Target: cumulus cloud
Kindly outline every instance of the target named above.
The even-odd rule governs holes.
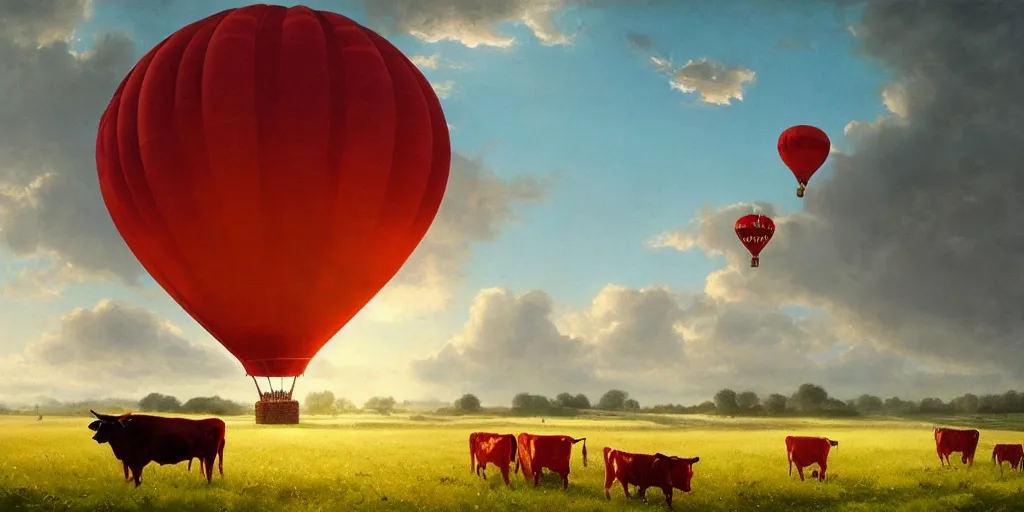
[[[754,390],[761,393],[779,392],[788,393],[804,382],[820,383],[837,396],[851,397],[863,393],[892,394],[896,388],[903,398],[955,394],[983,385],[997,389],[1006,382],[999,374],[977,376],[928,373],[913,368],[905,357],[850,340],[857,333],[819,316],[794,317],[773,307],[752,302],[732,302],[701,293],[682,296],[660,286],[637,289],[608,284],[585,309],[557,313],[549,294],[535,289],[518,295],[500,287],[482,290],[474,302],[464,328],[436,352],[412,364],[412,374],[426,384],[448,392],[471,391],[490,403],[506,403],[514,393],[525,391],[553,395],[562,391],[583,392],[596,396],[613,387],[622,387],[646,401],[703,401],[723,387]]]
[[[852,153],[831,155],[832,178],[810,183],[802,212],[777,219],[776,236],[763,254],[758,270],[744,265],[745,253],[737,241],[724,236],[743,206],[732,206],[703,213],[687,232],[701,249],[726,256],[728,266],[708,277],[707,292],[719,299],[757,301],[764,304],[798,304],[823,308],[837,322],[885,351],[903,354],[940,371],[980,374],[1003,373],[1018,385],[1024,378],[1024,370],[1016,363],[1024,353],[1024,318],[1017,311],[1024,298],[1024,235],[1013,213],[1020,208],[1024,181],[1015,149],[1024,144],[1024,99],[1018,94],[1024,84],[1024,72],[1015,64],[1024,60],[1024,4],[1013,2],[942,2],[925,4],[868,0],[856,30],[866,52],[894,71],[895,86],[888,87],[882,98],[893,115],[853,131]]]
[[[669,59],[662,57],[655,51],[652,39],[647,35],[639,33],[629,33],[626,38],[630,46],[643,54],[648,61],[661,74],[668,77],[670,86],[686,94],[695,93],[699,96],[701,102],[718,105],[730,105],[733,100],[742,101],[745,87],[756,79],[755,71],[738,66],[731,66],[705,58],[690,60],[682,66],[677,66]]]
[[[7,375],[18,375],[18,389],[3,389],[0,393],[7,396],[60,390],[64,396],[70,390],[92,392],[94,396],[120,393],[141,396],[153,386],[204,384],[208,393],[210,383],[222,382],[226,378],[236,377],[241,382],[244,371],[213,342],[199,343],[187,340],[176,326],[153,312],[114,300],[102,300],[91,308],[78,308],[61,317],[57,328],[28,343],[21,353],[0,358],[0,371]]]
[[[501,228],[516,219],[514,205],[535,203],[544,200],[548,184],[531,176],[522,176],[512,179],[501,179],[479,159],[471,159],[458,154],[453,155],[448,188],[436,218],[423,240],[396,276],[368,306],[371,316],[380,319],[398,319],[444,309],[451,299],[454,285],[461,280],[463,266],[470,260],[472,243],[493,240],[499,235]]]
[[[567,2],[563,0],[438,0],[427,2],[416,0],[365,0],[365,9],[372,22],[384,24],[391,30],[410,34],[426,42],[434,43],[445,40],[455,41],[471,48],[482,46],[506,48],[514,44],[515,38],[501,33],[498,27],[506,23],[521,23],[528,27],[541,43],[547,45],[558,45],[570,43],[572,37],[557,26],[554,16]]]
[[[431,85],[439,99],[446,99],[451,97],[457,89],[455,82],[450,80],[440,82],[432,82]]]
[[[410,57],[411,62],[421,69],[428,69],[432,70],[437,69],[459,69],[463,67],[463,65],[443,58],[438,54],[433,54],[431,55],[414,55]]]

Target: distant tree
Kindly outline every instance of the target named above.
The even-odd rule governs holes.
[[[751,413],[756,411],[761,407],[760,399],[756,393],[752,391],[745,391],[736,395],[736,402],[738,410],[743,413]]]
[[[363,409],[366,410],[371,410],[383,415],[390,414],[393,410],[396,404],[396,400],[391,396],[385,397],[376,396],[371,398],[364,404]]]
[[[358,410],[355,404],[349,400],[344,398],[337,398],[334,404],[334,411],[337,413],[349,413]]]
[[[976,395],[968,393],[951,401],[950,405],[954,408],[955,412],[962,414],[974,414],[978,412],[979,404],[979,397]]]
[[[882,399],[876,396],[864,394],[856,398],[854,406],[858,411],[864,414],[876,414],[882,411],[884,406]]]
[[[716,404],[712,401],[705,401],[695,407],[695,412],[704,414],[716,412]]]
[[[230,415],[238,415],[245,414],[248,407],[244,404],[225,399],[215,395],[211,397],[194,397],[185,402],[180,408],[180,412],[197,414]]]
[[[573,397],[573,399],[571,407],[577,409],[587,409],[591,408],[591,404],[587,396],[581,393],[579,393]]]
[[[730,389],[722,389],[715,394],[714,401],[717,412],[721,414],[735,414],[739,409],[736,392]]]
[[[893,396],[893,397],[886,399],[883,404],[883,409],[887,415],[901,415],[911,413],[915,411],[917,406],[914,402],[901,400],[899,397]]]
[[[629,398],[629,394],[625,390],[613,389],[606,392],[599,400],[597,408],[603,410],[613,411],[624,409],[625,401]]]
[[[781,415],[786,412],[788,399],[783,395],[775,393],[777,394],[770,394],[764,401],[764,408],[767,413],[771,415]]]
[[[800,386],[794,395],[794,401],[799,411],[804,412],[814,412],[822,410],[829,397],[825,389],[818,385],[810,383],[805,383]]]
[[[303,404],[309,414],[335,414],[334,406],[336,401],[335,395],[329,390],[318,392],[311,392],[307,394]]]
[[[571,408],[573,403],[574,398],[573,395],[567,392],[563,392],[556,395],[553,401],[555,406],[560,407]]]
[[[140,400],[138,404],[139,410],[149,412],[177,412],[182,406],[180,400],[173,396],[165,395],[158,393],[150,393]]]
[[[1022,398],[1015,390],[1008,390],[1004,395],[1004,402],[1005,412],[1010,413],[1015,413],[1024,412],[1024,408],[1022,408]]]
[[[472,394],[465,394],[455,401],[454,408],[460,411],[470,413],[478,413],[481,409],[481,403],[478,397]]]
[[[980,397],[979,402],[978,413],[997,414],[1002,414],[1006,412],[1005,401],[1005,395],[986,394]]]
[[[918,406],[918,412],[925,414],[939,414],[951,412],[952,408],[948,405],[938,398],[926,398],[921,400]]]
[[[629,398],[624,401],[623,406],[623,410],[634,412],[639,412],[641,408],[639,403],[636,399]]]

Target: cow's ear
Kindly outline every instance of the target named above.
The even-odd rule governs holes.
[[[88,425],[88,428],[93,431],[97,431],[99,428],[102,422],[99,420],[95,420]]]
[[[122,427],[126,426],[131,422],[132,422],[133,418],[129,417],[127,417],[127,415],[121,417],[118,421],[119,423]]]

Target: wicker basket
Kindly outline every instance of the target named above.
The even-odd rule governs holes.
[[[266,399],[255,402],[255,424],[299,424],[299,402],[295,400],[264,400]]]

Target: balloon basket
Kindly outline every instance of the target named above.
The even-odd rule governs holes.
[[[759,267],[759,257],[751,257],[751,261],[750,265],[753,269]]]
[[[796,193],[797,197],[802,198],[804,197],[806,186],[802,184],[800,184],[796,191]]]
[[[299,402],[295,400],[264,400],[266,399],[255,402],[255,424],[299,424]]]

